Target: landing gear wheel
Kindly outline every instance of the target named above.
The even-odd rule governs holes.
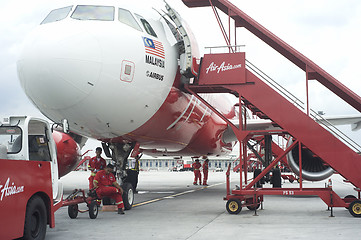
[[[123,190],[123,194],[122,196],[125,210],[129,210],[131,209],[134,202],[134,193],[133,189],[132,184],[128,183],[130,182],[125,182],[122,186]]]
[[[361,217],[361,202],[360,200],[356,200],[352,202],[349,206],[349,211],[352,216],[357,217]]]
[[[238,214],[242,209],[240,200],[236,199],[231,199],[229,200],[228,200],[226,204],[226,208],[229,214]]]
[[[95,219],[97,217],[98,213],[98,207],[99,207],[96,201],[93,200],[88,206],[89,210],[89,216],[91,219]]]
[[[28,203],[26,209],[25,221],[24,230],[24,239],[44,239],[46,234],[47,214],[46,207],[44,201],[38,196],[34,196],[36,197],[31,198]]]
[[[76,204],[74,205],[69,205],[68,208],[68,214],[71,219],[73,219],[77,218],[78,214],[78,205]]]

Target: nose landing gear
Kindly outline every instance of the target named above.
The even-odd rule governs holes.
[[[106,156],[111,158],[115,163],[116,168],[115,175],[119,184],[123,188],[123,192],[122,199],[123,197],[124,206],[126,210],[130,210],[134,202],[134,194],[133,187],[130,183],[125,181],[126,177],[127,177],[126,168],[129,156],[137,143],[126,143],[118,142],[116,143],[102,143],[103,148]]]

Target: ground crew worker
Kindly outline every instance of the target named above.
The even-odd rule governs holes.
[[[118,209],[118,214],[124,214],[124,205],[122,197],[123,190],[120,186],[116,181],[115,177],[112,172],[114,168],[114,165],[110,164],[109,164],[103,169],[105,170],[100,170],[96,175],[94,179],[94,187],[96,190],[97,196],[100,198],[108,197],[114,199],[117,205]]]
[[[93,184],[94,178],[97,172],[104,169],[106,166],[106,161],[101,157],[102,149],[103,148],[97,147],[96,150],[96,156],[90,159],[89,161],[88,168],[91,172],[91,174],[89,178],[88,177],[89,183],[89,190],[92,190],[94,186]]]
[[[125,181],[131,183],[133,188],[134,193],[137,193],[137,190],[136,190],[138,182],[139,170],[140,163],[139,162],[140,157],[141,159],[142,154],[138,154],[135,158],[131,160],[129,168],[127,171],[127,177]]]
[[[199,161],[199,159],[196,159],[194,163],[193,162],[192,166],[194,173],[195,178],[194,179],[193,185],[197,185],[197,181],[199,180],[199,184],[201,185],[201,173],[200,171],[201,165]]]
[[[202,164],[203,172],[203,177],[204,175],[203,181],[203,185],[204,185],[208,186],[207,182],[208,178],[208,171],[209,167],[208,162],[209,164],[209,158],[208,160],[207,156],[203,156],[202,158],[204,159],[203,166]]]

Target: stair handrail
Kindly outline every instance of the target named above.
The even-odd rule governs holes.
[[[256,74],[264,80],[270,86],[279,93],[280,93],[286,98],[300,109],[305,112],[304,102],[303,102],[290,92],[273,79],[268,75],[249,61],[249,60],[246,59],[246,67],[248,67],[248,69],[252,70],[252,72]]]
[[[317,122],[338,138],[344,143],[351,148],[356,152],[360,154],[361,152],[361,146],[349,137],[334,125],[326,119],[316,112],[314,110],[310,109],[310,114],[316,122]]]
[[[204,47],[204,48],[209,50],[209,54],[212,54],[212,49],[222,49],[226,48],[230,49],[230,48],[234,49],[235,52],[239,52],[239,49],[242,48],[246,47],[247,46],[243,44],[239,44],[237,45],[224,45],[216,46]]]
[[[305,111],[304,102],[303,102],[290,92],[265,73],[253,64],[248,60],[246,58],[246,67],[254,73],[256,74],[270,86],[275,90],[300,109],[300,110]],[[319,124],[330,132],[345,144],[358,153],[361,153],[361,146],[353,140],[331,123],[324,118],[319,114],[312,109],[310,109],[310,116]]]

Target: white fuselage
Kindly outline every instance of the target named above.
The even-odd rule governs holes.
[[[174,81],[178,66],[177,59],[177,50],[175,45],[160,39],[167,39],[165,29],[160,20],[162,16],[158,15],[154,20],[147,19],[157,33],[157,38],[148,34],[140,23],[142,31],[137,30],[119,21],[82,21],[68,17],[60,21],[40,25],[26,41],[24,51],[18,62],[18,71],[21,84],[28,96],[43,113],[54,121],[59,121],[66,116],[74,130],[96,138],[110,138],[130,132],[142,125],[160,108],[168,94]],[[145,52],[144,37],[160,41],[164,49],[164,59]],[[145,64],[146,57],[154,62],[159,59],[164,62],[157,65]],[[126,66],[130,66],[130,74],[125,73]],[[114,19],[118,18],[116,10]],[[154,76],[149,76],[152,72]]]
[[[23,52],[18,61],[18,73],[21,84],[27,95],[43,114],[56,122],[67,119],[73,132],[86,136],[107,141],[123,141],[139,142],[143,148],[154,149],[166,152],[171,149],[175,152],[184,149],[192,154],[197,154],[196,147],[186,149],[189,144],[197,139],[208,140],[198,153],[219,153],[223,145],[221,141],[222,133],[226,128],[225,122],[215,115],[210,118],[211,111],[190,95],[180,90],[181,78],[179,71],[179,58],[180,54],[175,34],[161,15],[153,9],[142,8],[134,9],[120,1],[95,1],[86,1],[83,5],[77,2],[64,8],[53,10],[36,30],[26,39]],[[217,103],[222,111],[227,113],[231,111],[231,105],[221,97]],[[206,96],[210,101],[213,97]],[[205,126],[205,130],[199,131]]]

